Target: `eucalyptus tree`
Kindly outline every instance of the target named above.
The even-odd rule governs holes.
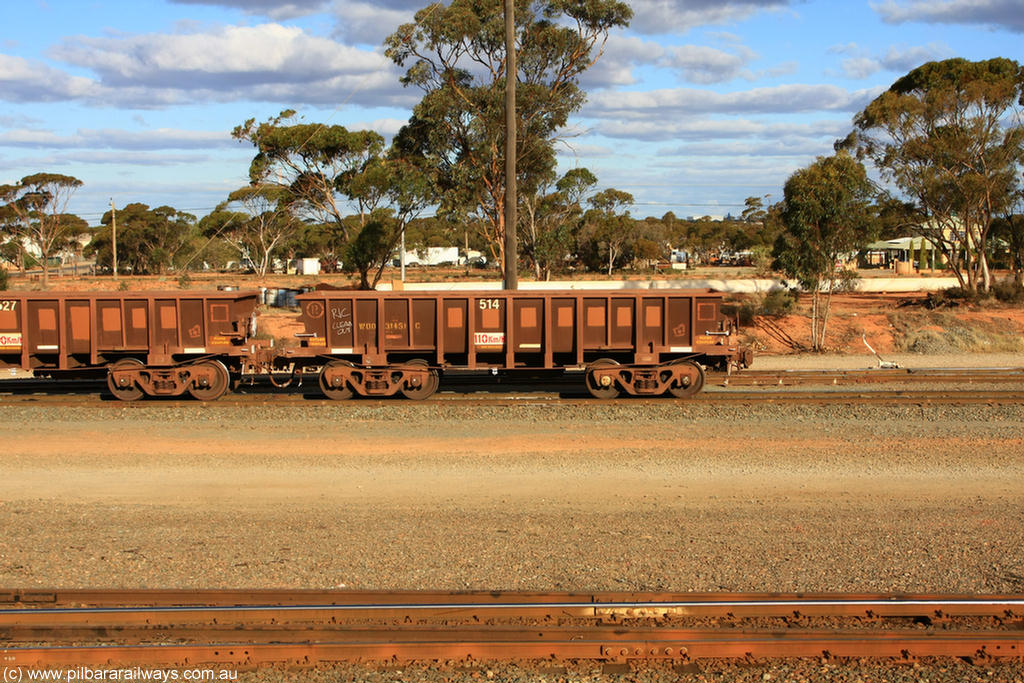
[[[73,240],[87,230],[88,226],[80,217],[65,212],[70,199],[83,182],[71,176],[51,173],[38,173],[22,178],[18,183],[0,186],[0,200],[3,204],[4,221],[13,238],[20,243],[33,245],[40,256],[44,287],[48,284],[50,258],[63,250],[73,246]]]
[[[350,263],[361,274],[361,286],[368,289],[375,284],[406,223],[427,207],[430,185],[422,157],[412,158],[407,154],[408,137],[399,135],[390,149],[386,150],[384,138],[374,131],[348,131],[344,126],[297,122],[294,111],[287,110],[259,125],[252,118],[234,129],[233,137],[255,145],[257,152],[250,165],[250,182],[255,192],[265,197],[270,190],[287,192],[288,200],[283,203],[294,216],[305,222],[330,225],[331,239]],[[370,232],[360,238],[360,233],[372,224]],[[349,219],[353,207],[358,220]],[[369,274],[375,266],[377,271],[371,281]]]
[[[537,280],[549,280],[552,272],[559,269],[573,249],[573,241],[583,217],[583,200],[597,182],[596,176],[585,167],[570,170],[555,182],[553,173],[545,179],[536,192],[521,197],[520,226],[520,243],[524,257],[531,263]]]
[[[143,203],[130,203],[116,211],[118,253],[118,267],[136,273],[163,273],[167,267],[180,264],[185,256],[191,253],[196,230],[196,216],[165,205],[154,209]],[[108,210],[101,218],[101,228],[94,234],[86,252],[94,255],[98,265],[112,267],[113,227],[114,214]]]
[[[824,345],[833,294],[850,286],[855,273],[844,268],[836,268],[841,258],[853,254],[874,239],[878,224],[873,203],[874,189],[863,165],[844,151],[830,157],[819,157],[814,163],[790,176],[784,187],[784,198],[779,211],[783,230],[776,240],[774,251],[776,269],[797,280],[812,297],[812,318],[811,345],[813,350],[821,350]]]
[[[600,267],[610,275],[638,233],[636,222],[625,208],[635,203],[632,194],[613,188],[609,188],[595,194],[588,201],[592,208],[586,212],[578,237],[579,250],[591,267],[596,267],[599,262],[604,262]]]
[[[414,22],[403,25],[386,40],[386,55],[406,70],[401,83],[420,88],[424,93],[404,131],[436,174],[436,198],[439,215],[451,215],[480,227],[493,256],[504,264],[505,136],[505,86],[507,79],[503,3],[499,0],[453,0],[449,4],[433,3],[416,13]],[[555,166],[554,142],[571,114],[581,108],[586,96],[579,86],[579,76],[598,60],[611,29],[626,26],[633,15],[628,5],[617,0],[533,0],[518,3],[515,9],[517,120],[517,183],[525,194],[534,192]]]
[[[854,133],[836,146],[855,149],[859,155],[870,158],[889,182],[914,203],[921,217],[915,231],[935,244],[964,288],[989,290],[991,282],[986,253],[993,218],[1007,209],[1018,186],[1020,165],[1024,162],[1024,72],[1015,61],[1003,58],[974,62],[959,58],[924,64],[901,78],[856,116]]]
[[[205,234],[223,239],[234,248],[242,259],[248,259],[254,272],[260,279],[264,279],[272,267],[274,258],[287,238],[299,228],[300,221],[291,211],[292,196],[288,189],[276,185],[258,184],[235,189],[201,224]]]

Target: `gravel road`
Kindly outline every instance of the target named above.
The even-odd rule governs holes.
[[[0,494],[0,587],[307,587],[311,588],[743,591],[1024,592],[1024,407],[737,406],[629,404],[612,407],[529,405],[490,407],[397,401],[385,409],[353,403],[303,406],[152,403],[114,407],[3,406]],[[961,662],[925,663],[925,667],[795,662],[750,667],[711,663],[690,674],[652,666],[630,673],[606,674],[588,664],[564,669],[500,666],[470,671],[427,667],[383,670],[347,667],[297,674],[273,671],[245,675],[247,680],[676,680],[1023,681],[1021,666],[972,667]]]

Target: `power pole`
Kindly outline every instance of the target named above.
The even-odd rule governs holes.
[[[116,222],[116,209],[112,197],[110,201],[112,216],[111,215],[112,235],[112,252],[113,274],[114,281],[118,281],[117,237]]]
[[[504,289],[509,290],[518,290],[517,253],[517,212],[516,157],[517,152],[516,139],[517,122],[516,111],[516,89],[517,73],[515,35],[514,0],[504,0],[506,63],[506,111],[505,210]]]

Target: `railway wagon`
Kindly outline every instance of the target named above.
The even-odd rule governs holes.
[[[334,399],[402,394],[413,399],[425,398],[438,389],[440,373],[463,370],[574,372],[579,372],[592,396],[611,399],[621,394],[689,397],[701,390],[706,366],[728,369],[750,364],[750,350],[739,347],[731,320],[722,312],[722,295],[709,291],[567,291],[383,292],[322,291],[299,295],[301,343],[277,358],[299,372],[319,371],[319,383],[324,395]]]
[[[87,375],[105,371],[109,390],[120,400],[135,400],[144,396],[176,396],[188,393],[200,400],[218,399],[229,387],[232,373],[242,372],[244,364],[257,353],[252,337],[258,292],[127,292],[105,293],[52,292],[32,293],[0,292],[0,368],[19,367],[39,375]]]

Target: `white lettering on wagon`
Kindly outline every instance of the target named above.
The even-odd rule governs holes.
[[[20,349],[23,344],[21,332],[7,332],[3,333],[0,333],[0,349]]]
[[[478,346],[502,346],[505,342],[505,332],[474,332],[474,344]]]

